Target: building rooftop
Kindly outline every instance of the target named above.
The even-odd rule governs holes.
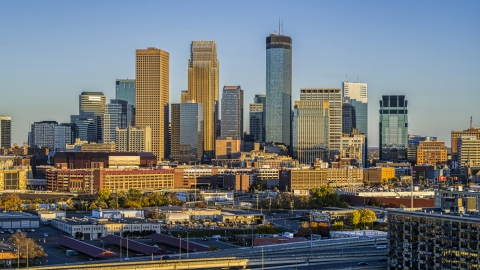
[[[480,218],[479,213],[475,212],[468,214],[463,214],[445,211],[438,208],[423,208],[425,209],[412,211],[400,209],[388,209],[388,213],[405,214],[415,215],[436,218],[440,218],[456,220],[460,219],[466,221],[479,222]]]

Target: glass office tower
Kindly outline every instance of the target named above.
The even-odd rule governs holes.
[[[290,137],[291,133],[291,106],[292,84],[292,41],[291,37],[281,34],[278,35],[274,33],[266,38],[266,141],[273,142],[282,143],[286,145],[290,145],[291,141]]]
[[[10,116],[6,116],[0,115],[0,148],[10,148],[11,146],[11,118]]]
[[[240,86],[224,86],[222,95],[221,106],[221,138],[224,139],[230,137],[235,140],[240,140],[243,136],[243,97],[244,92]]]
[[[195,103],[192,101],[187,101],[187,103],[176,104],[172,104],[172,125],[171,148],[171,159],[175,161],[183,163],[196,162],[201,162],[202,160],[204,136],[204,108],[203,104]]]
[[[380,101],[380,107],[379,140],[380,160],[385,161],[401,161],[407,159],[408,139],[408,111],[407,107],[408,103],[404,95],[384,95]]]

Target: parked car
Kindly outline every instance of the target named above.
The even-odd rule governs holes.
[[[364,262],[360,262],[356,265],[361,266],[365,266],[370,265],[368,263]]]
[[[385,249],[388,247],[385,245],[379,245],[378,244],[377,249]]]
[[[386,258],[381,258],[380,257],[379,262],[385,262],[389,260]]]
[[[161,257],[162,260],[166,260],[170,258],[168,255],[164,255]]]

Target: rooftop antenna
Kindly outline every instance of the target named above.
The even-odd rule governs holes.
[[[472,115],[470,118],[470,130],[472,127]]]
[[[280,21],[280,16],[279,18],[279,23],[278,28],[279,26],[279,32],[278,32],[280,36],[281,32]]]
[[[348,82],[348,73],[346,71],[346,82]]]
[[[281,26],[281,35],[283,35],[283,19],[282,17]]]
[[[357,75],[357,82],[359,82],[358,77]]]

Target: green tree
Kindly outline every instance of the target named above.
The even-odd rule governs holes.
[[[6,196],[1,198],[0,203],[2,207],[5,211],[12,210],[17,210],[21,201],[19,196],[16,194],[10,194]]]
[[[99,202],[98,204],[98,208],[105,209],[109,208],[108,207],[107,203],[102,201],[103,202]]]
[[[142,207],[141,203],[131,200],[127,200],[123,206],[125,208],[141,209]]]
[[[262,234],[270,234],[275,233],[275,229],[274,229],[273,225],[269,224],[265,224],[260,226],[259,226],[256,231],[257,233]]]
[[[343,221],[335,221],[332,227],[332,230],[337,230],[335,231],[342,230],[344,227]]]
[[[320,188],[316,188],[312,189],[311,194],[311,206],[317,208],[336,206],[339,206],[340,198],[338,194],[334,192],[334,191],[333,187],[329,186],[321,186]]]
[[[141,202],[143,196],[141,191],[136,189],[130,189],[126,196],[127,198],[127,200],[134,201],[138,203],[142,203]]]
[[[107,188],[104,188],[100,189],[97,195],[97,202],[104,202],[108,200],[110,196],[111,192],[111,190]]]
[[[358,229],[358,224],[359,224],[361,219],[361,215],[359,211],[360,210],[354,210],[350,219],[350,226],[351,228],[353,224],[355,230]]]
[[[363,224],[366,228],[366,225],[375,222],[377,218],[375,212],[369,209],[363,208],[365,209],[361,209],[353,211],[351,221],[351,225],[353,225],[357,228],[359,224],[361,228]]]
[[[117,203],[116,199],[112,199],[108,201],[108,204],[110,208],[115,209],[119,207],[118,203]]]
[[[44,250],[42,246],[38,245],[33,239],[27,238],[27,234],[24,232],[15,232],[7,241],[12,244],[18,251],[20,258],[27,258],[27,253],[29,259],[33,259],[34,265],[36,259],[43,257],[48,255]],[[27,250],[28,247],[28,252]]]

